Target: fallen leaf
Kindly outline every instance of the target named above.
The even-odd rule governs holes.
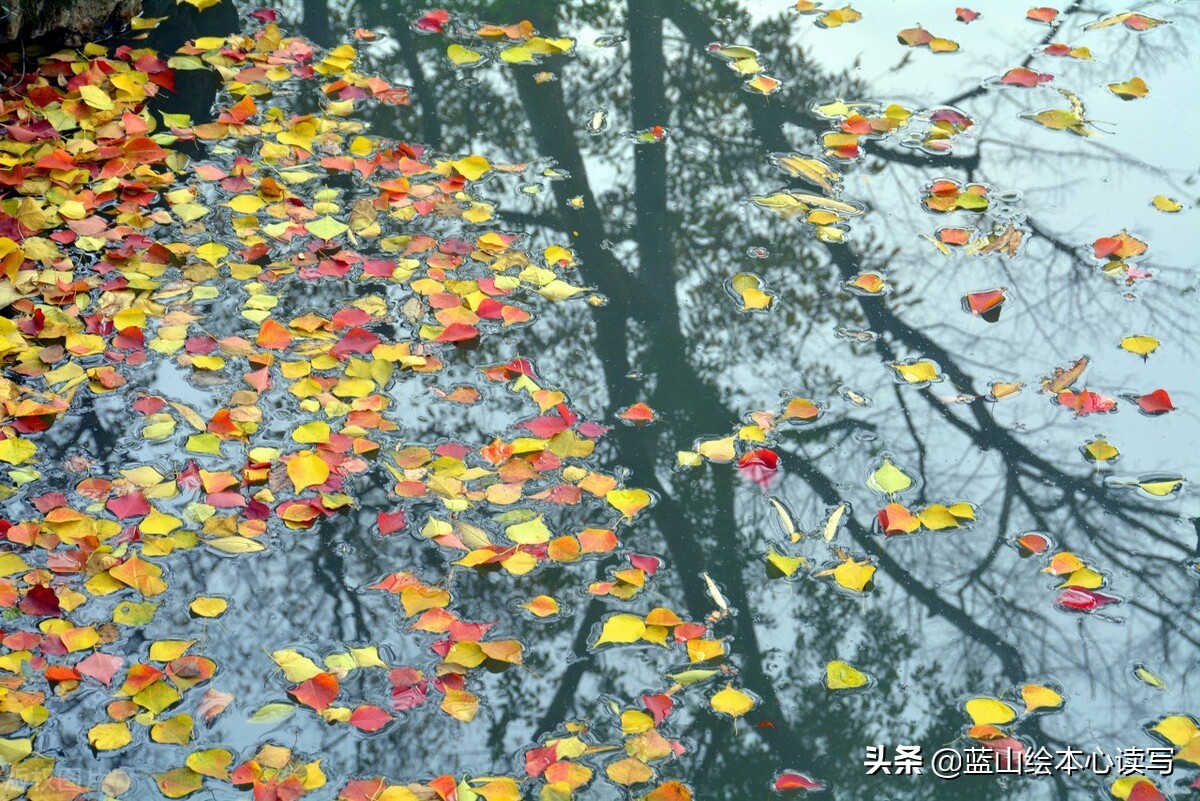
[[[756,703],[754,697],[741,690],[734,688],[730,683],[726,687],[714,694],[710,699],[710,706],[714,711],[727,715],[736,719],[744,715],[753,709]]]
[[[1146,96],[1149,90],[1144,80],[1139,77],[1134,77],[1126,81],[1108,84],[1108,89],[1113,93],[1125,100],[1129,100],[1141,98]]]
[[[856,689],[866,686],[870,680],[866,674],[846,662],[835,660],[826,664],[825,679],[825,686],[831,690]]]

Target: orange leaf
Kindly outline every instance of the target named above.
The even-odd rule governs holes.
[[[297,701],[319,711],[326,709],[332,704],[338,693],[339,689],[338,679],[331,673],[321,673],[300,684],[290,691],[290,695]]]
[[[285,350],[290,344],[292,340],[292,334],[286,327],[273,319],[269,318],[262,323],[255,343],[260,347],[271,350]]]

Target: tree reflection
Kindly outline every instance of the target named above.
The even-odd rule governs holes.
[[[741,202],[756,191],[803,186],[771,171],[766,155],[782,151],[816,152],[824,124],[807,110],[818,99],[869,96],[872,86],[814,63],[793,43],[791,17],[758,19],[744,3],[653,0],[559,2],[458,3],[455,11],[493,21],[528,19],[546,36],[593,30],[626,36],[613,58],[582,57],[450,79],[441,39],[414,33],[409,24],[425,7],[415,2],[361,3],[344,10],[349,26],[387,28],[394,38],[361,50],[370,67],[390,75],[402,68],[416,100],[408,115],[381,108],[371,120],[375,133],[421,140],[444,152],[473,152],[553,165],[567,175],[532,197],[498,181],[500,227],[576,249],[585,278],[609,299],[602,308],[566,308],[476,352],[455,354],[451,371],[532,353],[540,370],[594,418],[611,420],[620,407],[645,400],[666,422],[654,428],[615,427],[600,454],[660,499],[628,541],[635,551],[664,554],[670,569],[657,576],[653,597],[700,620],[713,610],[702,575],[712,576],[737,612],[723,627],[741,682],[762,699],[748,727],[707,714],[697,691],[672,726],[689,748],[674,770],[707,798],[760,798],[779,769],[800,769],[832,784],[839,798],[1095,797],[1102,785],[1076,777],[1021,785],[865,778],[861,762],[866,744],[920,743],[929,752],[959,737],[967,721],[958,704],[971,694],[995,694],[1030,680],[1059,682],[1070,699],[1063,715],[1030,719],[1017,731],[1039,746],[1147,745],[1139,727],[1152,709],[1126,675],[1133,660],[1156,660],[1178,685],[1153,714],[1187,701],[1185,669],[1197,656],[1197,588],[1185,563],[1200,556],[1196,527],[1181,517],[1180,502],[1156,503],[1111,487],[1074,453],[1089,430],[1064,424],[1068,411],[1041,404],[1023,429],[985,396],[988,383],[1032,362],[1047,373],[1105,327],[1114,302],[1084,303],[1079,294],[1112,290],[1091,274],[1070,285],[1032,279],[1021,260],[1037,259],[1069,272],[1078,262],[1083,235],[1058,233],[1031,208],[1027,243],[1010,276],[1052,331],[1063,331],[1054,309],[1070,301],[1077,326],[1054,345],[998,333],[977,349],[978,332],[920,306],[957,304],[949,290],[902,287],[889,299],[855,296],[836,289],[864,269],[915,270],[935,255],[912,242],[930,223],[912,200],[914,188],[936,176],[983,182],[1011,155],[983,134],[973,149],[931,159],[887,142],[872,144],[863,164],[848,167],[856,195],[872,208],[846,244],[823,244]],[[663,660],[629,652],[587,654],[593,628],[615,602],[578,593],[615,561],[539,573],[537,590],[571,598],[575,613],[552,626],[534,625],[512,612],[512,581],[499,575],[456,575],[457,601],[479,618],[491,615],[530,646],[529,671],[486,678],[488,737],[419,709],[391,737],[345,739],[315,726],[289,723],[288,735],[356,775],[384,773],[399,781],[444,772],[521,770],[518,750],[580,717],[612,730],[603,701],[664,689]],[[364,495],[358,525],[329,521],[246,570],[233,572],[215,558],[182,568],[197,585],[233,574],[243,598],[269,597],[250,632],[230,628],[213,647],[235,654],[244,642],[313,635],[313,644],[384,642],[399,662],[423,659],[388,598],[358,591],[381,573],[414,564],[445,572],[445,559],[417,539],[377,540],[368,530],[373,511],[389,506],[382,469],[378,488]],[[784,391],[814,395],[831,407],[819,424],[780,435],[784,477],[772,490],[810,530],[838,503],[851,502],[844,537],[879,566],[878,588],[861,604],[816,581],[768,582],[762,556],[781,535],[759,491],[724,464],[681,474],[673,456],[697,438],[725,436],[750,409],[770,407]],[[891,542],[872,527],[879,500],[865,490],[862,478],[885,450],[921,476],[923,498],[969,497],[981,510],[974,529]],[[1062,549],[1087,554],[1113,575],[1124,624],[1071,616],[1052,607],[1054,593],[1035,561],[1017,559],[1011,535],[1032,529],[1051,533]],[[460,417],[418,398],[403,419],[406,441],[489,440],[504,415]],[[787,87],[776,97],[754,97],[705,50],[714,41],[747,41],[764,52]],[[770,314],[737,316],[726,303],[723,281],[742,268],[760,270],[784,300]],[[120,410],[87,409],[72,424],[93,453],[115,453]],[[892,385],[880,364],[919,355],[937,362],[948,383],[919,389]],[[853,661],[877,680],[866,694],[832,695],[820,685],[824,663],[837,657]],[[982,120],[1010,111],[1012,96],[972,89],[946,99]],[[303,0],[304,33],[320,44],[337,40],[324,4]],[[1024,152],[1041,164],[1116,158],[1066,143],[1062,151]],[[618,133],[659,125],[672,129],[668,146],[634,146]],[[259,697],[270,660],[247,658],[263,670],[228,677],[246,697]],[[584,114],[608,108],[614,131],[598,138],[582,132]],[[863,409],[837,400],[843,384],[868,389],[876,404]],[[834,326],[863,326],[877,335],[869,344],[838,341]],[[1175,52],[1144,39],[1134,57],[1174,63]],[[303,304],[333,306],[337,290],[314,288]],[[747,265],[746,248],[765,242],[771,254],[761,265]],[[246,745],[260,732],[229,726],[220,736]],[[1087,13],[1076,1],[1044,41]],[[1173,322],[1178,340],[1195,338],[1181,314]],[[1195,30],[1189,12],[1178,8],[1177,28]]]

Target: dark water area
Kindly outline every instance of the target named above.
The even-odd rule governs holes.
[[[475,240],[488,231],[519,235],[523,250],[571,249],[563,279],[584,290],[559,301],[526,287],[518,305],[531,315],[465,343],[435,343],[440,372],[399,370],[378,383],[396,431],[369,433],[384,447],[344,482],[352,503],[300,530],[270,518],[258,553],[230,554],[202,545],[156,557],[169,587],[153,617],[105,650],[143,661],[152,641],[190,639],[218,666],[210,684],[234,699],[184,747],[155,742],[137,725],[132,745],[107,753],[87,744],[114,692],[93,682],[58,700],[35,742],[73,782],[95,788],[114,767],[134,777],[126,798],[162,798],[154,777],[203,747],[230,749],[238,766],[270,741],[320,765],[328,781],[304,797],[334,800],[348,780],[384,776],[389,784],[514,775],[528,798],[555,798],[528,769],[527,750],[582,730],[597,749],[576,759],[596,774],[574,798],[640,798],[668,779],[686,783],[698,799],[796,798],[815,791],[773,789],[781,772],[801,772],[834,799],[1085,799],[1113,797],[1116,775],[1054,768],[1041,776],[933,776],[929,757],[1005,738],[1051,753],[1182,747],[1150,729],[1168,716],[1200,717],[1200,565],[1197,203],[1196,72],[1200,11],[1190,3],[1148,2],[1135,10],[1170,23],[1140,31],[1123,24],[1084,28],[1126,7],[1065,2],[1050,25],[1026,19],[1024,5],[987,3],[969,25],[936,1],[855,4],[863,18],[826,28],[788,3],[665,0],[451,3],[446,31],[421,30],[424,3],[304,0],[275,6],[281,31],[329,49],[350,41],[357,71],[410,89],[411,105],[362,102],[343,115],[314,87],[297,81],[255,98],[259,106],[358,125],[341,133],[423,146],[422,162],[482,155],[494,169],[463,192],[492,211],[478,222],[450,213],[383,221],[383,235]],[[54,428],[35,436],[39,477],[8,494],[3,518],[36,519],[34,498],[77,485],[68,460],[83,456],[97,477],[148,464],[167,476],[189,465],[239,475],[255,448],[301,451],[292,431],[311,420],[345,423],[301,403],[277,371],[252,439],[204,457],[187,452],[187,425],[163,441],[147,441],[133,400],[147,394],[186,404],[208,421],[240,385],[246,359],[209,373],[162,352],[123,370],[129,384],[112,393],[79,392]],[[516,426],[544,416],[515,377],[488,381],[481,369],[525,358],[579,419],[613,427],[572,463],[650,492],[654,503],[629,519],[599,498],[572,505],[525,497],[516,505],[397,495],[397,451],[535,436]],[[398,710],[386,670],[360,668],[343,677],[337,706],[380,705],[394,718],[374,734],[326,721],[304,705],[254,722],[264,704],[295,704],[274,653],[290,648],[316,661],[373,645],[388,668],[411,665],[433,678],[442,660],[395,595],[367,587],[404,569],[453,596],[450,610],[524,646],[524,666],[469,671],[480,711],[466,724],[429,703]],[[264,293],[274,320],[333,314],[369,297],[382,311],[368,327],[384,341],[419,343],[437,308],[406,311],[420,286],[370,275],[270,283],[221,273],[192,302],[188,335],[256,337],[261,320],[242,314]],[[622,542],[613,553],[520,572],[455,565],[467,549],[432,541],[429,520],[482,526],[499,543],[515,509],[543,515],[554,534],[612,527]],[[608,618],[665,608],[708,627],[725,657],[696,663],[681,645],[593,645]],[[151,1],[144,15],[168,18],[136,43],[169,55],[188,40],[261,30],[252,7],[225,0],[208,10]],[[604,775],[629,742],[620,714],[668,691],[675,705],[660,730],[681,752],[651,763],[656,779],[627,789]],[[474,40],[483,60],[465,68],[446,56],[455,32],[524,21],[545,38],[571,37],[570,51],[512,65],[496,55],[507,40]],[[203,124],[242,98],[212,71],[179,71],[178,92],[160,94],[151,107]],[[289,188],[343,222],[378,179],[303,165],[320,174]],[[159,240],[242,248],[220,189],[207,182],[198,199],[218,211],[202,233],[174,222]],[[180,180],[201,187],[194,168],[260,158],[252,139],[179,143],[192,161]],[[921,746],[924,775],[867,775],[868,747]],[[630,554],[658,562],[629,600],[588,590],[631,566]],[[1168,775],[1140,770],[1168,797],[1189,798],[1199,765],[1195,751]],[[726,684],[752,696],[754,707],[734,722],[709,702]],[[960,47],[948,54],[896,41],[914,22]],[[829,690],[826,666],[837,659],[867,675],[866,687]],[[825,574],[850,560],[875,568],[860,592]],[[79,606],[76,625],[110,621],[119,593]],[[1078,110],[1082,135],[1027,118],[1048,109]],[[226,598],[230,610],[212,621],[188,613],[197,595]],[[1097,241],[1125,232],[1149,248],[1123,259]],[[209,779],[192,798],[251,798],[251,791]],[[973,733],[970,699],[999,699],[1017,719],[977,714]],[[1062,704],[1026,712],[1027,686],[1053,688]],[[403,259],[367,234],[351,242],[365,258]],[[200,530],[187,497],[154,503]],[[1142,77],[1149,94],[1125,101],[1107,85]],[[540,619],[520,606],[546,594],[562,611]],[[859,154],[825,138],[864,125]],[[668,675],[701,668],[717,673],[677,690]],[[401,509],[408,525],[381,536],[378,515]],[[639,402],[655,412],[645,426],[617,416]],[[1090,48],[1090,58],[1045,53],[1054,43]],[[467,405],[441,397],[466,384],[481,396]],[[303,249],[274,243],[259,267]],[[820,415],[785,413],[794,398],[811,400]],[[781,82],[769,95],[746,85],[762,74]],[[1001,80],[1014,67],[1032,74],[1033,87]],[[281,472],[269,484],[280,500],[294,493]],[[11,609],[4,632],[36,628]],[[1054,380],[1086,356],[1081,378]],[[1158,195],[1182,204],[1174,213],[1154,207]],[[868,126],[903,118],[894,133]]]

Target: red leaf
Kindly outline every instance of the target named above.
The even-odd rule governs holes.
[[[663,694],[655,695],[643,695],[642,700],[648,711],[650,711],[654,720],[655,727],[661,724],[673,709],[674,704],[673,700],[670,696]]]
[[[360,327],[355,327],[348,330],[344,336],[329,350],[333,355],[340,359],[351,353],[365,354],[371,352],[381,341],[376,335]]]
[[[778,456],[774,451],[767,449],[756,449],[748,452],[739,459],[737,466],[742,475],[757,484],[765,491],[776,476],[778,465]]]
[[[1117,401],[1087,389],[1077,393],[1069,391],[1060,392],[1057,396],[1058,403],[1073,410],[1079,416],[1095,413],[1106,413],[1115,410]]]
[[[1056,9],[1048,7],[1036,7],[1028,10],[1026,16],[1029,20],[1051,24],[1057,17],[1060,12]]]
[[[546,415],[521,423],[516,427],[527,430],[539,438],[548,439],[564,431],[569,427],[567,421],[558,416]]]
[[[124,146],[124,151],[127,156],[142,164],[150,164],[165,160],[167,156],[167,152],[151,139],[147,137],[142,136],[130,139]]]
[[[1121,241],[1114,237],[1101,237],[1094,241],[1094,253],[1097,258],[1105,258],[1113,254],[1121,246]]]
[[[988,322],[998,322],[1006,297],[1005,289],[993,289],[967,294],[963,299],[964,308],[971,313],[982,318]]]
[[[539,748],[528,749],[525,755],[525,765],[528,776],[535,778],[539,776],[551,765],[557,761],[557,748],[552,745]]]
[[[659,559],[651,556],[632,554],[629,558],[633,567],[643,570],[648,575],[654,576],[661,563]]]
[[[278,15],[275,10],[266,8],[259,8],[249,13],[251,17],[265,23],[270,23],[278,21]]]
[[[1126,801],[1165,801],[1166,797],[1154,784],[1147,780],[1137,782],[1132,788]],[[1199,778],[1196,782],[1200,782]]]
[[[402,510],[392,513],[382,512],[378,514],[378,524],[381,535],[388,535],[400,530],[406,526],[406,517],[404,511]]]
[[[928,31],[918,26],[918,27],[902,30],[898,33],[897,37],[901,43],[913,47],[917,47],[925,45],[932,41],[933,37]]]
[[[212,689],[208,689],[197,706],[197,714],[209,722],[224,711],[228,705],[234,698],[233,694]]]
[[[391,693],[393,710],[399,712],[409,710],[421,706],[427,699],[427,682],[423,679],[413,684],[398,684],[394,686]]]
[[[350,714],[349,723],[359,729],[366,732],[376,732],[388,724],[393,719],[385,711],[377,707],[369,705],[360,705]]]
[[[291,689],[290,694],[299,702],[309,706],[318,711],[322,711],[330,706],[340,690],[337,678],[332,673],[321,673]]]
[[[51,587],[39,583],[31,586],[19,604],[20,610],[26,614],[34,617],[51,616],[61,616],[61,612],[59,598]]]
[[[1154,416],[1166,413],[1175,410],[1171,400],[1168,394],[1165,390],[1160,388],[1150,393],[1138,397],[1132,398],[1138,405],[1143,413]]]
[[[436,339],[436,341],[443,342],[456,342],[467,341],[478,338],[480,332],[475,327],[468,324],[455,322],[446,327]]]
[[[956,16],[958,20],[966,24],[968,24],[981,16],[980,12],[977,12],[967,8],[959,7],[956,10]]]
[[[441,33],[450,16],[449,11],[442,9],[427,11],[423,16],[418,19],[415,24],[418,29],[424,31],[432,33]]]
[[[617,416],[626,421],[642,423],[651,422],[656,419],[656,413],[647,404],[639,402],[630,406],[619,412]]]
[[[982,745],[994,751],[998,766],[1002,769],[1006,769],[1012,764],[1014,759],[1019,760],[1026,747],[1020,740],[1008,737],[991,740],[985,740],[981,742]]]
[[[799,773],[789,771],[780,774],[775,778],[774,787],[777,791],[800,790],[815,790],[822,789],[823,785]]]
[[[1071,611],[1091,612],[1109,604],[1119,602],[1118,598],[1090,590],[1079,588],[1067,588],[1061,592],[1056,600],[1056,604]]]
[[[106,508],[115,514],[120,520],[147,515],[150,511],[150,505],[141,492],[134,492],[129,494],[110,499],[106,504]]]
[[[1020,86],[1028,88],[1034,87],[1053,80],[1053,75],[1041,73],[1034,71],[1024,67],[1016,67],[1011,69],[1001,78],[1000,82],[1004,84]]]
[[[1019,546],[1030,553],[1036,555],[1044,553],[1048,548],[1050,544],[1046,537],[1040,534],[1033,533],[1020,536],[1016,541]]]
[[[109,685],[113,677],[123,664],[123,659],[117,656],[96,652],[76,664],[76,669],[82,674],[93,678],[107,686]]]

